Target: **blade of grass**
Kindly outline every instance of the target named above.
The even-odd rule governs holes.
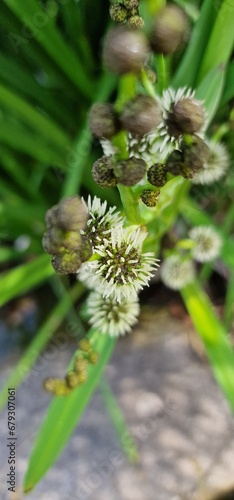
[[[211,35],[210,35],[208,44],[203,57],[198,77],[198,81],[202,80],[206,74],[210,72],[214,68],[220,65],[226,65],[232,52],[234,44],[234,1],[230,6],[230,0],[223,0],[218,13]]]
[[[232,268],[230,271],[230,276],[227,284],[227,288],[225,300],[224,317],[224,325],[228,332],[229,331],[230,331],[232,324],[234,313],[234,272]]]
[[[53,60],[72,82],[83,95],[90,98],[93,94],[93,85],[86,74],[86,70],[83,65],[79,62],[78,58],[73,50],[65,41],[56,27],[54,23],[53,17],[49,10],[47,11],[38,5],[38,3],[34,0],[24,0],[24,2],[19,4],[17,0],[3,0],[5,3],[30,30],[32,30],[33,36],[37,41],[50,56]],[[44,19],[43,25],[39,26],[36,21],[40,12]]]
[[[75,427],[78,423],[98,383],[101,375],[110,356],[114,348],[116,340],[108,336],[100,335],[99,332],[91,332],[88,337],[92,340],[93,347],[99,354],[99,359],[96,365],[89,365],[88,370],[88,378],[86,383],[77,387],[67,397],[54,397],[50,405],[46,416],[38,435],[30,458],[28,468],[24,480],[24,492],[30,492],[53,464],[62,451]],[[72,367],[75,354],[69,366]]]
[[[172,81],[172,86],[175,88],[182,86],[194,87],[197,75],[200,68],[201,61],[206,48],[211,30],[217,14],[217,10],[215,6],[215,2],[212,0],[205,0],[202,5],[200,16],[196,24],[195,25],[185,53]]]
[[[225,66],[220,66],[212,69],[201,82],[196,91],[196,98],[204,101],[205,108],[207,114],[206,127],[208,127],[214,116],[218,108],[223,91],[225,79]]]
[[[213,312],[212,305],[207,296],[200,287],[197,282],[193,282],[182,289],[181,294],[187,309],[189,313],[197,332],[200,336],[204,344],[208,358],[209,358],[214,375],[228,401],[233,412],[234,412],[234,355],[232,347],[227,337],[227,333]]]
[[[22,265],[16,268],[1,274],[0,277],[1,282],[0,297],[0,306],[11,300],[16,297],[26,292],[35,286],[42,282],[54,273],[54,271],[51,265],[49,255],[43,254],[32,261]]]
[[[123,450],[127,457],[130,462],[134,463],[139,460],[139,456],[137,448],[135,443],[127,427],[124,416],[114,395],[108,383],[103,376],[99,385],[108,413],[110,417]]]
[[[228,102],[234,97],[234,83],[233,85],[234,79],[234,62],[230,63],[232,64],[229,64],[226,75],[226,80],[224,88],[223,94],[220,105],[223,106]]]
[[[61,324],[68,312],[71,306],[71,301],[73,302],[79,298],[83,294],[84,290],[83,286],[79,283],[76,283],[69,293],[65,294],[39,329],[34,339],[24,353],[9,377],[0,393],[0,409],[6,404],[7,401],[8,387],[18,387],[22,382],[32,367],[42,351],[56,330]]]

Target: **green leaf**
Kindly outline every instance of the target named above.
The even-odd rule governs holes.
[[[72,306],[73,302],[79,298],[83,294],[84,290],[83,286],[79,283],[76,283],[69,293],[65,294],[58,304],[52,311],[50,315],[39,329],[35,337],[20,359],[7,380],[4,387],[1,391],[0,396],[0,409],[6,404],[8,395],[8,387],[18,387],[22,382],[46,345],[56,330],[60,325]]]
[[[227,337],[227,333],[213,311],[212,305],[207,296],[200,287],[198,283],[195,282],[188,285],[181,290],[181,294],[187,309],[189,313],[197,332],[200,336],[203,342],[216,379],[229,402],[231,408],[234,413],[234,355],[232,347]]]
[[[224,317],[224,324],[227,331],[231,330],[232,323],[234,314],[234,275],[233,266],[232,266],[229,279],[227,284],[227,288],[225,300]]]
[[[226,80],[224,88],[223,94],[220,105],[223,106],[228,102],[234,97],[234,83],[233,85],[234,79],[234,62],[230,63],[232,64],[229,64],[226,75]]]
[[[102,335],[97,332],[88,334],[92,342],[94,348],[99,354],[99,359],[96,365],[89,365],[88,370],[88,379],[86,383],[77,387],[67,397],[54,397],[36,440],[34,448],[31,455],[24,481],[24,491],[27,492],[31,491],[53,464],[63,449],[75,427],[79,421],[99,381],[101,375],[115,346],[116,339]],[[71,361],[70,367],[73,365],[73,361]]]
[[[204,101],[205,108],[207,113],[207,119],[206,123],[208,127],[214,116],[218,108],[223,91],[225,79],[225,69],[223,65],[218,67],[214,68],[207,74],[198,87],[196,91],[196,98]]]
[[[221,5],[211,34],[209,40],[208,45],[204,53],[199,73],[199,81],[201,81],[212,69],[221,65],[226,65],[232,52],[234,44],[234,0],[223,0]]]
[[[26,292],[35,286],[42,282],[54,273],[54,271],[51,265],[49,255],[44,254],[32,261],[22,265],[14,269],[1,274],[0,277],[1,284],[0,295],[0,305],[3,305],[14,298]]]
[[[201,14],[194,28],[185,53],[181,63],[172,81],[172,85],[175,89],[181,86],[194,87],[197,75],[200,68],[201,61],[207,45],[209,37],[217,12],[214,0],[205,0],[202,5]]]

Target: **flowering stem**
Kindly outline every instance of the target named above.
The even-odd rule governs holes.
[[[138,225],[142,224],[142,219],[140,213],[138,200],[137,198],[132,191],[131,188],[118,184],[118,188],[123,206],[126,217],[131,224],[135,224]]]
[[[149,96],[153,98],[154,99],[158,98],[157,97],[155,90],[155,88],[153,84],[150,80],[145,70],[146,69],[142,69],[141,74],[141,80],[143,85]]]
[[[160,53],[157,57],[157,70],[158,86],[159,94],[162,94],[163,90],[167,87],[167,74],[165,60],[164,56],[161,54]]]

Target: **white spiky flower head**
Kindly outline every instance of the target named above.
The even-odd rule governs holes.
[[[210,149],[210,157],[208,162],[204,164],[202,168],[195,174],[191,182],[195,184],[207,185],[211,184],[217,181],[223,177],[228,169],[230,164],[230,160],[228,152],[224,144],[215,142],[211,140],[210,141],[206,140],[206,142]]]
[[[96,195],[92,201],[90,195],[88,198],[87,205],[89,216],[86,227],[85,229],[81,231],[81,234],[87,236],[91,242],[94,249],[95,249],[96,245],[100,245],[104,240],[108,238],[114,226],[117,229],[123,226],[124,221],[120,213],[116,211],[116,207],[114,206],[107,209],[107,201],[102,202]]]
[[[213,227],[209,226],[198,226],[193,228],[189,232],[189,236],[192,240],[194,242],[194,246],[191,251],[193,258],[199,262],[208,262],[213,260],[219,256],[222,244],[222,240],[217,232]]]
[[[194,266],[192,261],[179,255],[171,255],[164,260],[161,266],[161,278],[163,283],[169,288],[176,290],[180,290],[195,279],[195,271]]]
[[[89,295],[87,302],[87,312],[90,317],[89,322],[92,326],[98,329],[100,333],[109,335],[112,337],[123,335],[131,331],[132,327],[137,321],[139,315],[140,309],[138,297],[134,296],[122,299],[121,303],[117,301],[111,296],[104,298],[103,295],[95,291]]]
[[[111,296],[120,303],[124,298],[128,298],[136,295],[143,287],[148,285],[151,278],[159,265],[152,252],[142,253],[142,244],[148,234],[142,233],[140,229],[134,230],[131,228],[120,228],[112,230],[110,239],[106,240],[105,245],[100,245],[95,248],[96,260],[89,261],[82,264],[78,277],[83,281],[87,281],[89,287],[98,289],[106,299]]]

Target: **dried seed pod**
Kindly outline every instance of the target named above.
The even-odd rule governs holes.
[[[183,175],[187,178],[193,178],[193,175],[197,173],[209,159],[210,155],[210,150],[209,146],[205,143],[203,139],[196,135],[191,136],[185,136],[180,145],[183,156],[183,161],[184,165],[183,170]]]
[[[118,27],[111,30],[107,35],[104,42],[103,53],[103,63],[109,70],[120,75],[130,72],[139,73],[147,58],[149,50],[147,40],[145,36],[142,32],[128,28],[124,26]]]
[[[114,187],[117,185],[117,181],[115,176],[113,166],[114,168],[114,162],[112,157],[110,156],[104,156],[100,158],[93,164],[92,171],[92,175],[95,182],[101,187],[105,188],[110,187]]]
[[[46,218],[45,216],[46,224],[47,228],[58,225],[58,205],[56,205],[54,206],[46,212]]]
[[[91,108],[89,115],[89,126],[91,131],[93,135],[100,138],[105,137],[103,138],[109,139],[115,135],[119,130],[119,125],[117,116],[112,105],[107,103],[95,103]]]
[[[128,13],[128,12],[124,5],[120,4],[114,4],[112,5],[111,5],[109,10],[111,19],[115,22],[117,23],[121,23],[125,21],[127,17]]]
[[[146,189],[142,192],[141,197],[140,195],[142,201],[147,207],[151,207],[151,208],[156,206],[158,200],[160,195],[160,191],[155,192],[155,191]]]
[[[133,186],[139,182],[144,176],[146,172],[146,164],[144,160],[133,157],[117,162],[114,168],[114,172],[118,182],[126,186]]]
[[[133,99],[128,102],[125,106],[120,118],[123,128],[130,132],[131,134],[140,136],[141,137],[148,133],[155,128],[160,124],[162,120],[162,116],[161,111],[156,101],[152,97],[143,95],[138,95]]]
[[[164,164],[153,164],[155,165],[151,166],[147,173],[147,176],[149,183],[153,185],[158,187],[162,187],[165,185],[166,181],[167,166]]]
[[[167,126],[169,135],[173,136],[177,138],[182,134],[192,134],[200,130],[205,120],[205,114],[204,109],[201,102],[195,99],[191,98],[186,98],[176,102],[169,113],[167,120]]]
[[[188,20],[183,10],[176,6],[171,4],[167,4],[156,16],[150,38],[152,50],[157,53],[161,53],[165,55],[175,52],[183,39],[185,35],[188,30]]]

